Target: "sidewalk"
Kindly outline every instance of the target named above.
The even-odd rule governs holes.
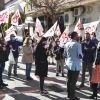
[[[46,78],[45,84],[45,88],[48,90],[50,95],[48,96],[41,96],[39,93],[39,83],[38,79],[40,79],[34,75],[35,71],[35,67],[33,63],[33,65],[31,75],[34,80],[30,81],[27,81],[25,75],[25,70],[26,66],[23,64],[21,64],[21,56],[19,57],[19,61],[18,66],[19,64],[20,68],[18,68],[18,77],[14,77],[12,73],[12,77],[10,79],[7,77],[8,63],[6,63],[6,66],[5,71],[3,75],[4,82],[9,84],[9,86],[4,88],[3,90],[0,90],[0,100],[70,100],[67,98],[66,87],[67,70],[65,68],[65,77],[60,77],[62,76],[56,77],[55,74],[56,76],[55,69],[57,67],[50,65],[49,68],[48,78]],[[86,82],[85,87],[80,90],[81,91],[76,91],[76,96],[80,97],[81,99],[79,100],[89,100],[89,96],[93,93],[90,91],[93,91],[89,88],[88,73],[86,73]],[[81,72],[77,83],[78,86],[81,82]],[[100,97],[100,94],[98,94],[99,95]]]

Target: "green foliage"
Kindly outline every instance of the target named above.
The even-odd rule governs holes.
[[[9,22],[8,23],[4,23],[3,26],[3,30],[4,32],[9,28],[12,26],[11,21],[12,16],[16,13],[14,12],[15,13],[11,13],[9,16]],[[20,17],[19,20],[19,25],[25,22],[25,17],[26,17],[24,13],[20,12],[21,19]]]

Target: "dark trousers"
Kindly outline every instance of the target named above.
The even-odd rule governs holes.
[[[41,77],[40,75],[40,91],[43,91],[44,89],[44,81],[45,77]]]
[[[85,78],[85,74],[87,66],[88,68],[89,73],[90,77],[90,81],[91,79],[92,73],[92,69],[93,63],[91,63],[88,61],[84,62],[82,64],[82,84],[84,84]]]
[[[75,96],[75,88],[78,77],[79,73],[79,71],[74,71],[68,70],[68,77],[67,88],[68,96],[70,96],[70,98],[76,97]]]
[[[93,96],[97,96],[97,89],[98,83],[93,83]]]
[[[0,85],[3,83],[2,76],[5,66],[5,61],[4,63],[0,63]]]

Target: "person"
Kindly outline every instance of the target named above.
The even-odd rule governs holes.
[[[55,61],[53,52],[54,48],[54,44],[55,46],[53,38],[52,39],[51,37],[49,46],[50,56],[48,57],[48,61],[50,65],[55,65],[54,61],[54,59]]]
[[[43,95],[48,95],[48,93],[44,88],[44,80],[46,76],[47,78],[48,68],[48,63],[47,58],[49,54],[47,53],[50,51],[46,51],[45,46],[47,42],[47,39],[45,37],[41,37],[41,39],[39,39],[36,49],[34,53],[35,57],[35,67],[36,65],[35,75],[39,76],[40,80],[40,94]]]
[[[93,84],[92,88],[93,86],[93,93],[90,97],[90,99],[94,99],[95,96],[97,100],[97,86],[99,81],[100,83],[100,43],[98,43],[96,54],[96,57],[94,67],[92,72],[92,76],[91,81]]]
[[[53,51],[56,56],[55,55],[56,63],[56,76],[59,76],[59,72],[60,60],[60,45],[59,47],[60,43],[60,42],[58,38],[55,40],[55,42],[56,44],[54,48],[54,51]]]
[[[67,70],[68,70],[68,74],[67,77],[68,75],[67,90],[68,94],[68,98],[70,98],[70,100],[79,100],[79,98],[75,97],[75,90],[76,84],[78,77],[80,69],[80,62],[81,60],[79,59],[82,59],[82,54],[81,45],[76,41],[78,37],[78,33],[77,32],[73,32],[69,34],[71,34],[71,40],[65,44],[64,51],[64,55],[66,59],[65,61]]]
[[[33,59],[33,50],[34,48],[32,46],[32,39],[28,37],[24,40],[23,47],[23,51],[24,53],[22,57],[22,63],[25,63],[26,65],[26,79],[29,80],[34,80],[30,77],[31,67],[32,69],[32,64],[34,60]]]
[[[5,62],[8,61],[8,57],[6,47],[5,47],[7,44],[4,40],[2,33],[0,33],[0,89],[4,88],[1,86],[8,86],[8,84],[5,84],[3,81],[2,76],[5,66]]]
[[[98,40],[96,38],[96,33],[94,32],[92,32],[91,37],[92,42],[93,42],[97,45],[98,44]]]
[[[10,35],[10,39],[7,43],[7,52],[9,56],[10,50],[11,48],[12,50],[15,62],[15,64],[10,64],[8,68],[8,77],[12,76],[11,75],[12,68],[14,65],[14,75],[16,78],[17,74],[17,65],[18,61],[19,53],[18,47],[23,45],[23,42],[16,40],[15,36],[16,35],[12,34]]]
[[[82,69],[82,83],[80,84],[80,88],[83,87],[84,87],[85,76],[86,68],[88,67],[90,78],[91,81],[92,69],[92,68],[94,60],[94,54],[96,50],[96,44],[95,46],[94,42],[92,42],[90,38],[90,34],[88,33],[85,34],[85,39],[82,44],[82,50],[83,56]],[[92,83],[90,81],[90,87],[92,87]]]

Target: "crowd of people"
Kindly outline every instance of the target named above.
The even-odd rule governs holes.
[[[56,65],[56,77],[59,76],[59,72],[61,71],[62,75],[63,78],[64,76],[64,63],[68,71],[67,74],[68,81],[67,82],[67,86],[68,98],[70,98],[70,100],[79,100],[79,98],[75,96],[76,83],[80,72],[81,66],[81,62],[82,64],[82,81],[79,87],[80,88],[84,87],[85,79],[85,73],[87,69],[89,72],[90,80],[89,78],[90,86],[93,90],[93,93],[91,97],[90,95],[90,99],[94,99],[95,96],[97,100],[97,86],[100,81],[100,73],[99,75],[100,69],[100,44],[98,40],[96,38],[96,34],[93,32],[92,34],[86,33],[84,39],[81,38],[83,37],[78,36],[78,33],[76,32],[72,32],[67,36],[69,36],[69,40],[65,43],[61,44],[59,38],[49,37],[51,38],[40,37],[36,43],[34,41],[29,34],[28,32],[27,36],[21,41],[17,40],[14,34],[11,34],[10,36],[10,40],[6,42],[5,43],[4,38],[2,34],[0,32],[0,89],[4,88],[2,87],[4,86],[8,86],[8,84],[5,84],[3,81],[2,76],[5,66],[5,62],[10,60],[9,59],[10,50],[12,50],[13,55],[15,62],[15,64],[10,64],[9,62],[8,71],[8,77],[11,77],[12,67],[14,67],[14,71],[13,72],[15,77],[17,77],[17,72],[19,52],[18,50],[19,46],[22,46],[23,48],[22,63],[26,65],[26,79],[29,80],[33,80],[31,76],[30,75],[33,61],[34,63],[35,61],[35,75],[39,76],[40,86],[40,91],[41,95],[47,95],[48,93],[49,92],[44,89],[44,81],[48,74],[48,65]],[[56,64],[55,62],[56,60]]]

